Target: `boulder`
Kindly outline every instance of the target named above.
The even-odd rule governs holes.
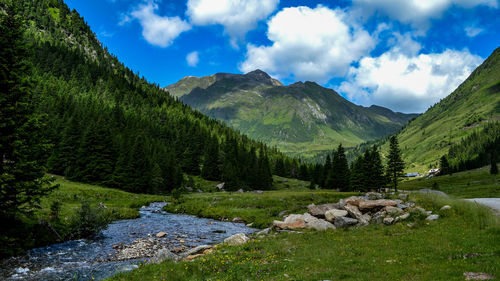
[[[463,273],[465,280],[494,280],[495,278],[494,276],[486,273],[480,272],[467,272]]]
[[[360,224],[364,225],[368,224],[368,223],[371,218],[369,215],[365,216],[361,213],[357,207],[349,204],[346,204],[344,207],[347,212],[348,212],[350,216],[358,220]]]
[[[344,199],[340,199],[337,204],[338,205],[338,209],[339,209],[343,210],[345,205],[346,205],[345,201]]]
[[[244,190],[240,188],[240,189],[236,191],[239,193],[244,193]]]
[[[345,204],[345,205],[350,204],[350,205],[358,207],[360,203],[366,201],[366,200],[360,197],[356,196],[352,196],[350,197],[349,197],[344,200]]]
[[[178,256],[167,249],[165,248],[163,248],[158,251],[157,252],[155,256],[150,260],[153,263],[160,263],[166,260],[175,260],[179,258],[179,256]]]
[[[383,223],[386,225],[392,225],[394,221],[394,218],[390,217],[386,217],[383,219]]]
[[[239,233],[234,235],[233,235],[225,239],[224,238],[224,243],[228,244],[229,245],[241,245],[247,243],[250,239],[243,233]]]
[[[409,208],[410,206],[410,204],[400,203],[401,204],[397,204],[397,207],[404,210]]]
[[[382,208],[388,206],[395,206],[399,203],[398,202],[394,200],[380,199],[378,200],[367,200],[359,202],[359,209],[367,209]]]
[[[352,218],[346,217],[339,217],[335,219],[334,226],[337,228],[343,228],[355,225],[358,223],[358,220]]]
[[[388,207],[384,207],[384,209],[388,214],[393,215],[398,215],[404,212],[401,208],[396,207],[392,206],[386,206]]]
[[[256,235],[266,235],[270,233],[271,232],[271,228],[266,228],[262,230],[257,232]]]
[[[276,221],[276,219],[273,223],[274,227],[281,229],[292,229],[305,228],[305,222],[302,215],[298,215],[292,214],[285,218],[285,221]]]
[[[443,211],[451,209],[451,206],[447,205],[443,206],[440,210],[441,211]]]
[[[431,214],[433,215],[429,215],[426,219],[426,220],[431,221],[437,220],[439,217],[439,215],[435,214]]]
[[[373,200],[382,199],[383,197],[381,193],[375,192],[369,192],[364,196],[368,197],[369,200]]]
[[[168,234],[162,231],[160,233],[159,231],[156,235],[156,237],[160,238],[165,236]]]
[[[373,215],[373,217],[372,222],[378,224],[382,224],[385,217],[386,217],[387,213],[385,211],[381,210]]]
[[[332,209],[325,212],[325,216],[326,220],[330,222],[334,222],[337,217],[344,217],[348,215],[348,212],[344,210],[334,209]]]
[[[217,184],[216,186],[219,190],[223,190],[225,186],[225,185],[224,181],[223,183]]]
[[[400,222],[398,221],[406,220],[410,215],[409,213],[405,213],[396,217],[395,222]]]
[[[232,219],[232,222],[235,223],[244,223],[245,221],[243,219],[239,217],[236,217]]]
[[[306,226],[307,228],[311,228],[317,230],[335,229],[335,226],[329,222],[326,221],[322,219],[319,219],[313,216],[308,213],[305,213],[303,216],[304,222],[305,220]]]
[[[308,210],[308,213],[315,217],[324,218],[327,211],[333,209],[337,209],[339,208],[338,204],[327,204],[319,205],[311,204],[307,206]]]

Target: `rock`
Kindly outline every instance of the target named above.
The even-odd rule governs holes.
[[[447,205],[443,206],[440,210],[441,211],[443,211],[451,209],[451,206]]]
[[[334,222],[335,218],[340,217],[344,217],[348,215],[348,212],[344,210],[334,209],[332,209],[325,212],[325,216],[326,220],[330,222]]]
[[[223,190],[225,185],[224,181],[223,183],[221,183],[215,186],[220,190]]]
[[[364,195],[370,200],[382,199],[383,197],[381,193],[375,192],[369,192]]]
[[[397,207],[404,210],[409,208],[410,206],[409,204],[399,203],[401,204],[397,204]]]
[[[214,253],[215,251],[212,247],[211,249],[207,249],[203,251],[204,256],[205,255]]]
[[[180,255],[181,259],[182,258],[186,257],[190,255],[194,255],[199,254],[209,249],[212,249],[212,246],[210,245],[200,245],[185,252]]]
[[[190,192],[194,191],[193,190],[193,188],[188,186],[185,186],[185,189]]]
[[[386,225],[392,225],[394,221],[394,218],[390,217],[387,217],[383,219],[383,223]]]
[[[398,195],[399,199],[406,201],[407,199],[408,201],[409,195],[410,194],[405,193],[401,193]]]
[[[258,194],[262,194],[265,192],[261,190],[255,190],[253,192]]]
[[[388,207],[384,207],[384,209],[388,214],[393,215],[398,215],[404,212],[401,208],[396,207],[392,206],[386,206]]]
[[[179,258],[178,256],[167,249],[166,248],[162,248],[156,253],[155,257],[151,259],[151,262],[154,263],[160,263],[166,260],[175,260]]]
[[[411,211],[417,213],[426,214],[426,210],[420,207],[416,207]]]
[[[203,254],[197,254],[195,255],[188,255],[185,259],[185,260],[190,261],[195,259],[199,257],[205,255]]]
[[[345,205],[350,204],[350,205],[358,207],[360,203],[366,201],[366,200],[360,197],[356,196],[352,196],[350,197],[349,197],[344,200],[345,204]]]
[[[439,215],[435,214],[431,215],[429,215],[426,219],[426,220],[431,221],[437,220],[439,217]]]
[[[204,192],[200,189],[197,189],[198,194],[199,193],[203,193]]]
[[[181,239],[178,241],[181,243],[185,243],[185,240]]]
[[[106,207],[102,202],[99,202],[99,208],[106,209],[107,209],[107,205]]]
[[[398,221],[406,220],[410,215],[409,213],[405,213],[401,215],[396,217],[395,222],[400,222]]]
[[[238,234],[233,235],[225,239],[224,238],[224,243],[228,244],[229,245],[241,245],[246,243],[250,240],[246,235],[242,233],[238,233]]]
[[[381,208],[389,206],[395,206],[399,203],[398,202],[394,200],[380,199],[378,200],[367,200],[359,202],[359,209],[366,209]]]
[[[239,217],[236,217],[232,219],[232,222],[235,223],[244,223],[245,221],[243,219]]]
[[[156,235],[156,237],[160,238],[165,236],[168,234],[162,231],[160,233],[159,231]]]
[[[311,228],[317,230],[335,229],[335,226],[329,222],[325,220],[316,218],[308,213],[305,213],[303,216],[307,228]]]
[[[297,215],[294,214],[287,216],[284,221],[276,221],[276,219],[273,223],[273,226],[280,229],[292,229],[305,228],[305,222],[302,216],[303,215]]]
[[[339,209],[343,210],[345,205],[346,204],[344,199],[340,199],[337,204],[338,205],[338,209]]]
[[[248,227],[252,227],[254,223],[253,222],[245,225]]]
[[[356,225],[358,222],[358,220],[352,218],[346,217],[339,217],[335,219],[334,226],[337,228],[344,228],[350,226]]]
[[[465,276],[465,280],[492,280],[496,278],[492,275],[486,273],[480,272],[466,272],[462,274]]]
[[[283,210],[285,211],[281,211],[278,215],[279,217],[283,217],[288,211],[289,213],[289,210]]]
[[[349,204],[346,204],[344,207],[347,212],[348,212],[350,216],[358,220],[360,224],[364,225],[368,224],[368,223],[371,218],[368,214],[368,216],[364,216],[359,210],[357,207]]]
[[[244,193],[244,190],[240,188],[240,189],[236,191],[239,193]]]
[[[266,235],[270,233],[271,232],[271,228],[266,228],[262,230],[257,232],[256,235]]]
[[[384,223],[383,222],[383,221],[387,214],[385,211],[382,210],[378,212],[373,215],[373,217],[372,222],[378,224]]]
[[[324,218],[325,216],[326,211],[333,209],[338,209],[338,204],[325,204],[319,205],[311,204],[307,206],[308,210],[308,213],[315,217]]]

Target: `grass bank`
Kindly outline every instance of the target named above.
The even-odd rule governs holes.
[[[414,190],[427,188],[432,189],[436,189],[458,198],[487,198],[500,197],[500,183],[495,183],[495,177],[489,174],[489,166],[483,168],[441,176],[428,179],[426,178],[414,179],[406,181],[401,184],[400,188],[406,190]]]
[[[214,254],[204,256],[196,260],[176,263],[168,261],[155,265],[144,265],[132,272],[119,274],[109,279],[110,281],[129,280],[289,280],[464,280],[463,272],[484,272],[500,278],[500,230],[498,217],[492,216],[488,209],[465,201],[428,195],[412,195],[422,206],[439,214],[441,218],[434,222],[419,221],[410,227],[407,222],[389,226],[371,225],[364,228],[353,228],[346,230],[332,230],[320,232],[306,231],[299,233],[284,233],[258,238],[242,246],[219,246]],[[222,215],[230,218],[240,204],[243,209],[259,195],[244,194],[227,194],[234,205],[229,208],[221,208]],[[330,200],[318,199],[328,195],[332,198],[338,195],[332,192],[315,193],[316,203]],[[279,200],[271,202],[278,204],[275,209],[289,209],[293,202],[284,203]],[[184,198],[188,202],[200,202],[201,196]],[[445,204],[451,205],[453,209],[442,212],[438,210]],[[269,198],[280,198],[279,192],[269,192]],[[210,197],[203,197],[211,203]],[[222,195],[214,194],[214,198]],[[308,193],[302,191],[302,196]]]

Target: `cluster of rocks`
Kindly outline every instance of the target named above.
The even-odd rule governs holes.
[[[411,213],[419,213],[428,220],[436,220],[440,216],[417,206],[414,201],[410,201],[408,194],[404,193],[399,194],[399,199],[383,199],[382,193],[370,192],[363,196],[352,196],[345,199],[341,199],[336,203],[318,205],[312,204],[308,206],[308,212],[301,214],[291,214],[285,217],[284,221],[273,221],[273,227],[279,230],[309,228],[319,230],[342,228],[354,226],[364,226],[370,224],[380,224],[391,225],[397,222],[405,220],[409,218]],[[449,206],[444,206],[443,209],[452,208]]]

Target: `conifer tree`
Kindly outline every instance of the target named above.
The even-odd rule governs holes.
[[[12,217],[19,213],[32,211],[39,201],[40,197],[48,193],[53,188],[46,185],[50,182],[44,176],[45,169],[43,163],[47,160],[42,157],[48,148],[41,132],[42,125],[42,116],[35,113],[33,104],[35,100],[29,80],[30,68],[27,62],[28,52],[23,36],[24,31],[22,20],[13,4],[8,4],[4,12],[0,13],[0,192],[0,217]]]
[[[326,157],[324,167],[323,165],[323,170],[321,186],[328,189],[331,188],[331,174],[332,166],[331,157],[329,153]]]
[[[217,139],[218,138],[214,137],[209,140],[203,157],[201,175],[204,179],[211,180],[220,180],[219,159],[219,144]]]
[[[496,177],[498,173],[498,169],[496,157],[496,152],[497,151],[493,150],[490,155],[490,174],[494,175],[495,177],[495,185],[497,185],[497,182]]]
[[[349,189],[350,178],[350,174],[347,160],[344,149],[340,143],[336,151],[335,151],[332,163],[332,167],[333,189],[337,189],[341,191],[348,191]]]
[[[399,182],[403,176],[404,166],[404,162],[401,156],[401,150],[400,152],[398,141],[396,136],[391,136],[390,139],[389,151],[387,167],[387,176],[391,184],[394,188],[395,192],[397,192],[398,181]]]
[[[451,171],[448,160],[446,156],[447,155],[443,155],[440,159],[440,175],[444,175],[451,174]]]

